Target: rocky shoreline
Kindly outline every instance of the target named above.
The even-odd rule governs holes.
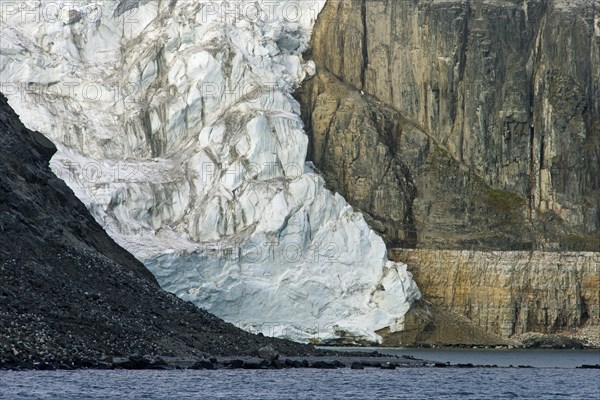
[[[303,356],[289,357],[281,356],[276,352],[271,355],[261,355],[260,351],[254,356],[206,357],[201,358],[189,357],[185,358],[171,357],[158,357],[134,355],[127,357],[108,357],[102,360],[84,359],[68,361],[60,361],[50,360],[44,361],[10,362],[0,363],[0,370],[44,370],[105,369],[144,370],[180,370],[184,369],[201,370],[242,369],[280,369],[303,368],[329,369],[346,368],[358,369],[371,368],[393,369],[403,367],[415,367],[440,366],[438,362],[416,359],[411,356],[386,356],[376,353],[357,355],[324,354],[317,356]]]
[[[393,370],[399,368],[536,368],[529,365],[518,365],[505,367],[492,364],[481,365],[469,363],[455,363],[419,359],[409,355],[395,356],[387,356],[380,354],[370,354],[362,356],[352,355],[348,356],[340,355],[331,355],[277,358],[272,360],[259,357],[219,357],[199,358],[152,357],[135,355],[127,357],[110,357],[103,360],[80,359],[69,362],[53,361],[37,361],[0,363],[0,370],[26,371],[31,370],[39,371],[88,369],[103,370],[156,370],[163,371],[186,370],[232,370],[236,369],[253,370],[310,369],[340,369],[349,368],[353,370],[374,369]],[[600,369],[600,364],[583,364],[575,368],[584,369]]]
[[[516,343],[507,345],[471,344],[458,344],[454,345],[450,344],[439,345],[433,344],[417,344],[403,347],[410,348],[427,348],[450,349],[525,349],[580,350],[585,349],[589,350],[596,349],[600,349],[600,343],[593,338],[579,334],[545,334],[533,332],[529,332],[524,334],[515,336],[510,339]]]

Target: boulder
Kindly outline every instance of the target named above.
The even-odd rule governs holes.
[[[271,363],[279,358],[279,353],[270,345],[266,345],[268,346],[263,347],[258,350],[258,356],[262,359],[270,363]]]

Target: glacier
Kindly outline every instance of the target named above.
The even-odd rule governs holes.
[[[330,192],[312,164],[306,162],[308,140],[300,118],[300,106],[291,95],[302,81],[315,73],[315,63],[303,59],[314,23],[325,1],[189,1],[145,0],[87,1],[2,1],[0,19],[0,88],[26,125],[49,136],[59,149],[51,163],[54,172],[70,186],[111,237],[148,266],[163,288],[247,330],[299,341],[322,343],[336,339],[381,342],[378,330],[389,327],[392,332],[403,329],[404,315],[421,294],[404,264],[388,261],[385,244],[341,196]]]

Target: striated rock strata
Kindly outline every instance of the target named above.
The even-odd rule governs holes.
[[[491,252],[469,251],[394,249],[391,254],[399,259],[405,260],[428,301],[455,313],[465,316],[489,332],[507,337],[533,331],[544,333],[556,333],[572,330],[584,326],[600,326],[600,253],[552,252],[495,251]]]

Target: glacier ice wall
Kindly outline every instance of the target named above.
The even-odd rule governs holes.
[[[300,108],[290,93],[308,76],[314,74],[315,64],[303,60],[311,28],[325,1],[118,1],[39,2],[2,2],[0,62],[2,90],[28,127],[41,131],[56,143],[59,151],[51,163],[56,174],[65,180],[110,235],[145,263],[165,289],[247,329],[303,341],[322,341],[342,336],[373,341],[381,340],[375,331],[389,326],[393,331],[402,328],[404,314],[420,294],[405,265],[388,261],[385,245],[341,196],[328,191],[322,178],[305,162],[308,140],[299,117]]]

